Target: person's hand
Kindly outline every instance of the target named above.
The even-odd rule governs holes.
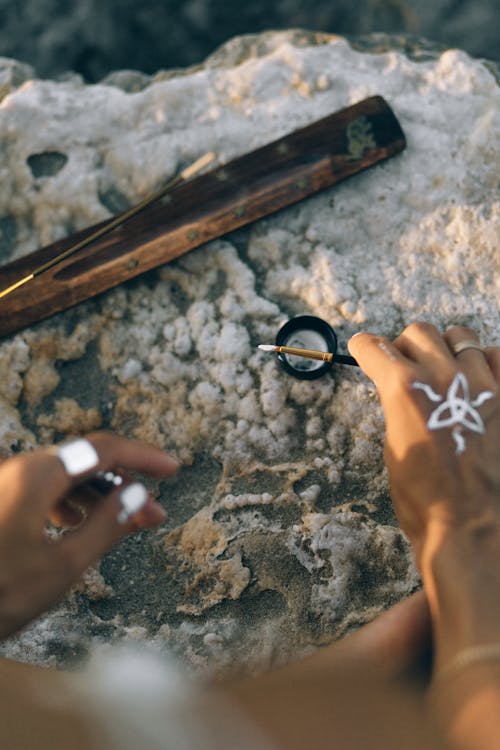
[[[447,527],[480,527],[492,523],[500,525],[500,347],[466,348],[455,355],[454,348],[462,342],[479,342],[476,334],[467,328],[453,327],[442,336],[432,324],[416,323],[411,325],[393,342],[376,335],[365,333],[356,335],[349,341],[349,350],[365,373],[374,381],[378,389],[386,419],[386,461],[389,473],[393,503],[401,525],[412,542],[418,561],[430,524]]]
[[[0,465],[0,638],[12,634],[61,598],[68,588],[80,578],[83,572],[117,541],[135,529],[156,526],[164,520],[165,513],[143,486],[134,482],[123,472],[138,472],[158,478],[168,477],[176,472],[178,462],[160,450],[106,433],[94,433],[87,438],[97,453],[98,465],[77,478],[69,476],[56,452],[50,448],[6,459]],[[123,484],[104,495],[92,490],[88,482],[99,472],[118,471],[125,477]],[[134,510],[130,517],[124,517],[123,492],[133,484]],[[64,533],[55,535],[47,534],[47,522],[73,527]]]

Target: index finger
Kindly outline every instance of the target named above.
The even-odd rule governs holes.
[[[99,472],[119,468],[144,474],[157,478],[167,477],[176,473],[179,462],[158,448],[124,438],[109,433],[101,432],[91,434],[85,438],[96,451],[98,460],[87,472],[74,476],[69,475],[57,453],[57,446],[38,450],[31,454],[12,458],[1,470],[9,474],[10,478],[9,484],[19,503],[30,504],[46,514],[71,490]]]
[[[347,345],[350,353],[354,357],[365,374],[377,384],[381,383],[389,377],[393,378],[395,371],[412,365],[411,361],[405,357],[397,347],[387,339],[381,336],[369,333],[357,333],[349,340]]]
[[[174,474],[180,466],[177,460],[159,448],[137,441],[133,441],[117,435],[105,432],[90,433],[87,438],[96,450],[99,457],[99,463],[98,472],[119,467],[127,470],[140,472],[156,478],[160,478]]]

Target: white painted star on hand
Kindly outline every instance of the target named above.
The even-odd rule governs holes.
[[[445,401],[441,395],[435,393],[429,385],[418,382],[413,383],[413,388],[422,390],[431,401],[441,404],[431,413],[426,426],[431,430],[453,427],[452,434],[456,444],[456,454],[462,453],[466,447],[465,439],[462,433],[463,427],[479,434],[484,434],[485,430],[483,419],[476,408],[495,395],[490,391],[484,391],[471,401],[469,387],[466,376],[462,373],[457,373],[448,389]]]

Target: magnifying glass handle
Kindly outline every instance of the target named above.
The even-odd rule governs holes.
[[[355,366],[359,366],[358,362],[352,357],[347,355],[335,355],[333,360],[334,364],[341,364]]]

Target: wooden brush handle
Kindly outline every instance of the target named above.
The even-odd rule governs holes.
[[[374,96],[333,114],[200,176],[180,184],[165,197],[156,200],[122,225],[33,279],[0,300],[0,336],[5,336],[98,294],[148,270],[165,263],[206,242],[297,202],[403,150],[406,144],[403,132],[392,110],[382,97]],[[106,224],[103,222],[0,268],[0,292]]]

